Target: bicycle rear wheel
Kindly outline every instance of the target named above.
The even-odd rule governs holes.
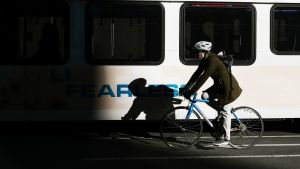
[[[244,107],[238,107],[233,110],[232,114],[233,116],[231,126],[231,139],[230,141],[232,146],[239,149],[249,148],[253,146],[258,143],[262,136],[262,134],[264,130],[264,124],[262,119],[260,115],[257,111],[252,108],[243,106]]]
[[[200,117],[197,112],[193,111],[190,118],[186,120],[186,118],[188,111],[188,107],[176,107],[167,112],[162,119],[160,125],[160,134],[165,144],[172,148],[181,150],[189,148],[194,145],[199,141],[201,133],[203,128],[202,121]]]

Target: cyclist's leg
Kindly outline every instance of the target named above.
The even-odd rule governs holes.
[[[212,108],[218,112],[220,111],[220,106],[218,101],[215,100],[218,98],[218,93],[215,91],[217,91],[216,87],[213,86],[204,91],[203,92],[202,97],[201,95],[202,99],[203,99],[209,100],[210,101],[205,104],[209,105]]]
[[[228,104],[224,106],[223,105],[223,109],[226,111],[222,111],[220,112],[224,119],[224,121],[223,126],[225,130],[225,134],[224,139],[228,141],[230,141],[230,137],[231,125],[231,110],[233,107],[233,103],[230,103]]]
[[[218,112],[218,115],[221,110],[221,108],[219,102],[217,100],[218,96],[217,89],[213,86],[207,89],[208,90],[203,91],[202,98],[210,101],[206,103],[206,104]],[[217,118],[221,116],[217,116],[212,122],[214,123],[214,128],[212,128],[210,134],[214,137],[217,142],[221,140],[222,138],[222,136],[220,136],[220,131],[217,123],[219,123],[219,120],[222,120]],[[215,126],[216,125],[218,126]]]
[[[218,98],[222,97],[223,95],[221,89],[217,86],[213,86],[208,89],[204,92],[207,92],[209,96],[211,96],[209,100],[208,105],[213,108],[217,111],[219,115],[217,118],[221,118],[220,119],[223,126],[223,129],[218,128],[220,129],[217,130],[223,130],[221,131],[217,131],[220,133],[216,140],[216,141],[220,141],[224,139],[226,141],[230,141],[231,120],[231,113],[230,111],[232,107],[232,103],[230,103],[224,106],[219,103]],[[221,134],[224,133],[225,130],[225,134],[224,135],[220,135]]]

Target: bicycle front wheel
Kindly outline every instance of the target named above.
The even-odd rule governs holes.
[[[240,149],[249,148],[253,146],[258,143],[262,136],[262,134],[264,130],[264,124],[262,119],[260,115],[257,111],[252,108],[243,106],[244,107],[238,107],[233,110],[232,114],[233,116],[231,126],[231,139],[230,141],[233,147]]]
[[[188,119],[187,117],[188,111],[188,107],[176,107],[167,112],[162,119],[160,125],[160,134],[165,144],[172,148],[181,150],[189,148],[194,145],[199,141],[202,131],[203,127],[201,119],[197,112],[193,111],[192,111],[191,115]]]

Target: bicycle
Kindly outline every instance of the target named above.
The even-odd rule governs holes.
[[[176,149],[187,149],[195,145],[199,140],[201,136],[203,129],[203,124],[202,119],[204,119],[212,129],[214,128],[213,124],[201,110],[196,104],[200,102],[204,103],[210,101],[206,100],[197,99],[197,92],[189,101],[189,106],[181,106],[173,108],[166,113],[163,117],[160,123],[160,135],[164,143],[170,147]],[[262,136],[264,130],[264,126],[263,119],[257,111],[250,107],[244,106],[239,107],[231,109],[231,135],[230,146],[237,149],[243,149],[252,147],[259,142]]]

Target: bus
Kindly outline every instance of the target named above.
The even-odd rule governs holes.
[[[0,121],[119,121],[130,110],[136,98],[127,86],[136,79],[144,79],[145,86],[154,86],[161,85],[166,86],[174,91],[174,95],[178,94],[179,88],[185,85],[198,66],[198,61],[192,53],[192,48],[194,43],[201,40],[210,40],[213,44],[212,51],[216,53],[223,50],[228,54],[233,55],[233,64],[232,71],[243,91],[240,97],[235,102],[236,106],[246,105],[255,108],[264,119],[291,119],[300,118],[300,80],[298,76],[300,72],[300,5],[298,0],[200,0],[196,1],[182,0],[129,0],[125,1],[95,0],[0,0],[1,27],[0,50],[1,54],[0,69]],[[202,105],[209,118],[215,118],[216,112],[206,105]],[[199,91],[205,90],[213,82],[209,79]],[[137,120],[145,120],[145,112],[140,113]]]

